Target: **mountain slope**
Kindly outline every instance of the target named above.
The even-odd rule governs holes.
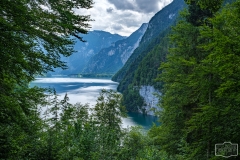
[[[123,90],[127,89],[128,84],[131,82],[134,76],[133,74],[136,69],[137,69],[138,65],[146,54],[151,51],[154,47],[156,45],[161,41],[161,36],[159,37],[160,33],[172,25],[175,21],[179,11],[180,10],[185,6],[184,0],[174,0],[173,2],[164,8],[156,14],[155,15],[150,21],[147,30],[144,35],[142,39],[138,48],[136,48],[131,56],[121,70],[120,70],[116,73],[112,79],[114,81],[120,82],[120,84],[118,88],[118,90],[122,92]]]
[[[93,56],[88,63],[84,70],[84,73],[116,73],[125,63],[133,52],[138,46],[141,39],[147,28],[148,24],[145,23],[136,31],[133,33],[127,38],[116,42],[111,46],[107,48],[102,49],[99,53]]]
[[[124,98],[123,103],[126,107],[128,111],[146,113],[144,114],[149,114],[153,115],[155,113],[151,110],[160,110],[157,106],[158,102],[158,97],[154,95],[154,93],[161,94],[160,90],[162,87],[162,83],[157,83],[154,81],[157,77],[157,75],[161,73],[158,69],[161,63],[161,62],[165,61],[169,46],[168,35],[170,31],[170,27],[167,29],[159,35],[158,39],[162,40],[156,45],[153,48],[139,63],[137,69],[133,71],[133,76],[131,80],[132,81],[126,82],[128,81],[123,81],[121,82],[121,86],[125,86],[124,83],[128,83],[127,88],[123,90],[122,91]]]
[[[117,34],[112,34],[108,32],[102,31],[90,31],[85,35],[81,35],[86,42],[85,43],[77,41],[75,45],[74,46],[75,53],[69,57],[63,57],[62,60],[66,62],[68,66],[68,70],[63,70],[57,69],[54,74],[76,74],[82,72],[83,69],[91,57],[98,53],[101,49],[111,46],[113,43],[119,40],[125,39],[126,37],[121,36]]]
[[[168,40],[168,35],[171,29],[171,26],[175,24],[178,12],[186,6],[183,0],[174,0],[173,2],[164,8],[160,11],[150,20],[148,28],[143,37],[138,48],[137,48],[124,66],[112,79],[119,82],[118,91],[122,92],[124,97],[123,103],[127,108],[128,111],[136,112],[140,112],[146,114],[154,114],[153,110],[159,110],[159,107],[157,107],[158,101],[158,97],[153,94],[156,93],[161,94],[159,90],[162,84],[154,82],[154,80],[159,73],[158,69],[161,62],[165,60],[165,57],[167,53],[167,49],[169,45]]]

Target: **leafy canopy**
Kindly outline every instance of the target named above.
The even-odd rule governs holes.
[[[34,78],[34,76],[42,74],[52,70],[57,67],[66,68],[66,65],[60,61],[60,56],[70,56],[73,52],[73,46],[74,42],[73,37],[77,37],[79,40],[84,41],[79,34],[81,33],[86,34],[89,27],[90,16],[84,15],[79,15],[75,14],[74,10],[79,9],[88,9],[92,7],[92,0],[76,0],[72,1],[68,0],[1,0],[0,7],[0,83],[0,147],[0,157],[4,159],[21,159],[27,152],[31,153],[32,146],[37,138],[36,136],[41,128],[41,121],[39,118],[38,105],[45,103],[45,97],[43,93],[44,89],[34,88],[29,88],[28,85]]]

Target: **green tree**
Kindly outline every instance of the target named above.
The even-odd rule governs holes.
[[[146,135],[143,134],[142,129],[143,128],[137,127],[132,127],[126,131],[126,134],[123,138],[122,143],[122,147],[119,153],[118,158],[119,159],[125,159],[127,160],[136,159],[137,155],[138,157],[139,152],[141,152],[147,143],[146,144],[147,139]]]
[[[164,82],[163,95],[161,98],[161,105],[160,105],[163,109],[160,116],[161,118],[161,125],[158,130],[160,134],[156,136],[158,145],[160,145],[162,150],[167,152],[170,155],[175,155],[182,154],[182,152],[179,148],[184,134],[185,125],[185,121],[190,118],[192,113],[195,108],[198,108],[198,96],[199,92],[198,87],[192,80],[197,80],[194,75],[195,71],[195,67],[202,57],[201,50],[196,47],[199,43],[199,29],[190,23],[187,22],[184,18],[187,14],[186,12],[183,13],[183,19],[179,21],[177,25],[172,29],[172,33],[170,37],[172,44],[172,48],[168,51],[170,52],[167,56],[167,61],[161,64],[162,73],[160,76],[162,82]],[[157,140],[159,136],[161,140]]]
[[[239,140],[237,130],[239,130],[239,121],[237,117],[239,117],[239,82],[239,68],[237,67],[240,63],[239,58],[239,48],[238,44],[240,40],[238,34],[239,26],[238,21],[240,17],[239,13],[240,7],[239,8],[240,1],[235,1],[237,2],[226,7],[213,18],[210,20],[213,27],[204,26],[201,31],[201,36],[205,39],[209,39],[199,47],[205,50],[208,54],[202,62],[201,70],[204,70],[199,77],[202,81],[211,75],[211,79],[207,78],[210,83],[204,86],[204,90],[210,91],[207,98],[207,95],[202,102],[202,108],[186,123],[189,125],[188,130],[194,140],[194,143],[190,143],[192,150],[195,150],[195,154],[201,154],[208,149],[207,157],[214,159],[214,144],[221,142],[229,142],[239,143]],[[203,144],[201,148],[196,146],[197,142]],[[238,157],[234,158],[238,160]]]
[[[122,95],[115,92],[116,91],[108,90],[104,90],[104,88],[101,92],[96,104],[93,110],[93,118],[95,125],[96,123],[98,133],[98,137],[96,137],[96,145],[98,149],[97,154],[98,159],[114,159],[120,146],[121,138],[123,134],[121,127],[121,123],[122,123],[121,117],[125,116],[125,108],[121,105],[121,101]]]
[[[207,18],[212,17],[213,17],[214,13],[215,13],[221,8],[223,0],[210,0],[212,1],[206,0],[185,0],[185,1],[188,5],[189,16],[188,14],[186,17],[187,21],[194,25],[195,26],[199,26],[203,24],[203,23],[207,21]]]
[[[227,141],[232,141],[239,142],[237,131],[239,129],[238,125],[233,125],[238,123],[237,117],[239,117],[237,110],[238,110],[238,71],[238,44],[239,40],[238,36],[238,24],[237,19],[239,19],[239,0],[237,2],[229,6],[207,18],[209,23],[202,22],[197,25],[189,21],[189,17],[192,13],[184,13],[183,18],[173,29],[173,33],[171,36],[172,47],[165,63],[161,64],[162,73],[159,78],[164,82],[164,92],[161,104],[163,110],[161,114],[161,126],[152,128],[151,137],[155,138],[155,142],[160,146],[162,151],[167,153],[168,157],[172,156],[176,159],[216,159],[214,151],[215,144]],[[232,123],[226,122],[230,119]]]
[[[91,8],[93,3],[92,0],[61,1],[39,0],[34,1],[24,0],[2,0],[0,4],[0,57],[0,113],[0,142],[1,147],[0,152],[2,158],[9,159],[19,159],[26,158],[32,155],[30,149],[31,135],[36,135],[41,127],[37,125],[39,120],[38,109],[37,105],[45,102],[44,98],[43,89],[36,88],[29,88],[28,85],[34,78],[34,76],[46,73],[54,68],[59,67],[66,68],[65,63],[60,61],[60,55],[69,56],[73,53],[73,45],[74,41],[72,37],[76,37],[80,40],[82,40],[78,33],[87,33],[88,23],[91,17],[87,16],[76,15],[74,11],[76,9]],[[32,123],[36,124],[36,128],[31,126]]]
[[[94,124],[89,115],[89,105],[83,105],[79,103],[73,105],[68,102],[69,100],[67,93],[61,101],[60,101],[58,96],[54,90],[53,97],[48,104],[44,120],[45,123],[41,138],[42,145],[38,154],[34,159],[71,159],[78,158],[91,159],[91,152],[95,151],[93,146],[95,141],[96,133],[95,135],[96,126],[92,125]]]
[[[121,95],[113,91],[102,90],[95,106],[95,107],[90,110],[88,105],[82,105],[78,103],[74,105],[70,104],[67,94],[64,97],[62,101],[58,100],[56,93],[53,92],[54,97],[51,99],[46,117],[46,124],[41,138],[43,151],[38,153],[39,154],[38,159],[97,159],[116,159],[120,149],[121,140],[124,135],[121,125],[121,118],[124,114],[125,108],[120,104],[121,100]],[[45,152],[48,154],[40,155]]]

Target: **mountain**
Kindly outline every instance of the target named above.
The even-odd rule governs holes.
[[[162,84],[159,84],[154,81],[158,73],[158,69],[162,60],[163,61],[167,53],[168,43],[168,34],[172,25],[174,25],[178,16],[178,12],[183,9],[186,5],[184,0],[174,0],[174,1],[157,13],[150,21],[147,30],[142,38],[138,48],[137,47],[131,56],[121,70],[120,70],[113,76],[112,80],[119,82],[118,91],[122,93],[124,97],[124,105],[127,107],[128,111],[141,112],[147,114],[153,114],[152,110],[157,109],[158,99],[154,94],[155,93],[162,94],[158,91]]]
[[[113,80],[119,82],[123,80],[124,81],[123,79],[127,79],[134,76],[132,74],[137,67],[139,63],[146,54],[153,49],[155,45],[159,43],[161,39],[158,38],[159,34],[172,25],[175,21],[179,11],[180,10],[185,6],[185,4],[184,0],[174,0],[174,1],[165,7],[153,16],[149,23],[148,27],[140,42],[139,47],[135,49],[133,53],[128,60],[121,70],[120,70],[116,73],[112,79]],[[120,84],[119,88],[120,92],[122,90]]]
[[[146,30],[149,24],[145,23],[143,24],[142,24],[140,28],[133,33],[128,37],[126,39],[120,40],[116,42],[111,46],[107,48],[102,49],[99,53],[95,55],[90,59],[83,72],[86,73],[116,73],[125,63],[126,62],[133,52],[138,46],[140,41]]]
[[[63,57],[62,60],[66,62],[68,66],[67,70],[56,69],[54,74],[76,74],[82,72],[83,69],[91,57],[98,53],[101,49],[106,48],[114,44],[114,42],[125,39],[126,37],[121,36],[117,34],[112,34],[108,32],[102,31],[98,31],[94,30],[96,31],[90,31],[85,35],[81,35],[86,42],[81,42],[77,40],[75,45],[74,46],[74,50],[77,52],[68,57]]]

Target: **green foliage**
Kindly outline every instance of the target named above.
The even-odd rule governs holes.
[[[111,90],[110,91],[104,90],[102,90],[95,106],[92,114],[95,125],[97,125],[96,129],[98,133],[98,137],[96,137],[96,142],[95,144],[98,149],[99,147],[98,153],[97,151],[96,156],[100,159],[113,159],[113,158],[120,146],[120,140],[122,136],[121,123],[121,117],[126,115],[124,113],[124,108],[121,104],[121,95]]]
[[[197,25],[188,21],[188,17],[189,13],[183,14],[183,19],[173,28],[173,32],[170,38],[172,43],[166,62],[161,64],[162,73],[158,80],[164,82],[163,94],[161,104],[163,110],[160,115],[161,127],[153,127],[150,132],[150,137],[154,138],[154,142],[161,147],[161,151],[167,154],[167,156],[177,159],[217,159],[215,156],[215,144],[219,143],[228,142],[239,143],[238,133],[235,131],[239,130],[238,119],[239,115],[238,108],[239,104],[238,75],[239,53],[239,38],[238,34],[239,26],[238,22],[239,18],[239,1],[230,5],[226,6],[220,11],[214,14],[212,18],[208,18],[209,23]],[[232,157],[232,159],[238,159],[238,157]]]
[[[54,91],[49,102],[43,109],[45,108],[44,121],[42,130],[38,136],[38,146],[31,158],[34,159],[81,159],[98,160],[115,159],[119,160],[142,159],[157,160],[166,158],[166,153],[159,152],[159,146],[154,144],[153,138],[147,135],[146,131],[139,127],[134,127],[126,129],[122,129],[121,124],[121,118],[126,115],[124,107],[120,103],[122,96],[119,94],[111,90],[102,90],[94,108],[91,108],[87,105],[82,105],[78,103],[74,105],[68,103],[68,99],[67,95],[60,101]]]
[[[216,12],[221,8],[223,0],[210,0],[212,1],[206,0],[185,0],[188,5],[189,14],[187,17],[188,22],[189,22],[195,26],[199,26],[203,24],[207,19],[208,17],[212,17],[214,14]]]
[[[118,159],[127,160],[136,160],[134,159],[141,160],[161,160],[163,156],[159,151],[158,149],[153,143],[152,139],[144,132],[143,132],[142,128],[138,127],[133,127],[128,130],[126,135],[123,138],[122,147],[119,153]]]
[[[201,33],[202,38],[209,40],[199,46],[209,53],[202,62],[202,69],[205,73],[201,73],[201,77],[205,77],[208,75],[210,83],[208,87],[204,87],[209,91],[208,98],[208,104],[203,105],[198,113],[193,116],[187,123],[189,126],[188,132],[191,133],[192,138],[196,139],[196,135],[199,140],[195,140],[191,147],[196,147],[195,143],[208,142],[205,146],[211,148],[212,145],[220,141],[229,141],[239,143],[239,139],[236,130],[239,130],[238,121],[236,117],[239,117],[238,110],[239,103],[238,76],[238,70],[237,66],[239,65],[239,48],[238,44],[239,40],[237,29],[239,27],[238,23],[239,15],[239,1],[224,8],[221,12],[217,14],[215,18],[211,19],[211,21],[213,28],[205,26],[202,28]],[[215,154],[213,150],[209,149],[209,156]],[[206,134],[197,134],[200,131]],[[202,150],[204,150],[203,146]]]
[[[120,143],[124,133],[121,127],[121,117],[125,115],[124,107],[120,105],[121,95],[113,91],[102,90],[94,108],[90,109],[88,105],[82,105],[78,103],[74,105],[67,103],[69,99],[66,94],[63,100],[59,101],[55,92],[53,92],[53,99],[48,103],[48,108],[45,113],[45,126],[41,136],[42,148],[43,150],[38,152],[38,159],[108,159],[115,159],[120,149]],[[41,154],[45,152],[45,154]]]
[[[160,72],[158,69],[161,63],[165,61],[169,46],[169,44],[170,46],[168,37],[170,30],[170,28],[167,28],[162,34],[160,38],[162,40],[146,55],[140,63],[137,69],[134,74],[134,78],[132,83],[134,86],[151,85],[160,90],[162,88],[162,84],[160,83],[156,83],[155,79],[156,79],[158,74],[160,74]]]
[[[0,130],[0,157],[7,159],[13,159],[18,158],[20,159],[27,154],[28,154],[38,147],[38,140],[37,140],[39,132],[42,123],[39,117],[39,113],[38,104],[42,104],[46,101],[44,100],[45,96],[41,93],[42,89],[35,88],[27,89],[24,87],[16,87],[15,90],[9,90],[5,96],[3,93],[0,97]]]
[[[190,154],[185,152],[187,151],[180,149],[182,148],[178,146],[184,145],[185,140],[188,142],[188,136],[185,137],[186,122],[192,115],[200,106],[199,102],[201,98],[206,98],[200,96],[205,96],[205,90],[201,91],[200,83],[204,85],[208,82],[206,81],[199,81],[198,73],[202,70],[199,70],[198,65],[204,56],[205,55],[200,48],[197,47],[201,41],[200,36],[199,29],[191,24],[184,20],[181,20],[173,29],[173,33],[171,36],[171,41],[173,45],[167,57],[167,62],[161,64],[161,69],[163,70],[160,78],[164,83],[164,94],[161,99],[162,99],[161,106],[164,109],[160,115],[161,119],[161,126],[159,129],[159,135],[161,139],[159,142],[162,148],[162,150],[166,151],[169,155],[175,155]]]
[[[144,101],[142,97],[140,96],[138,91],[139,91],[138,87],[137,87],[130,85],[128,88],[128,89],[123,92],[124,98],[122,102],[125,107],[126,105],[126,108],[128,111],[137,112],[142,109],[141,108],[141,107],[144,103]]]
[[[0,52],[1,56],[0,63],[0,127],[0,157],[4,159],[31,159],[35,154],[41,145],[39,138],[41,134],[42,122],[39,116],[38,106],[46,104],[44,89],[34,88],[29,88],[28,84],[33,80],[35,75],[40,75],[57,67],[66,68],[65,64],[60,61],[60,55],[69,56],[72,54],[73,50],[72,46],[74,42],[69,36],[74,36],[82,40],[78,35],[80,33],[87,33],[88,24],[86,23],[90,20],[89,16],[74,15],[73,8],[90,8],[92,4],[92,0],[70,1],[55,1],[39,0],[35,1],[19,0],[2,0],[0,4]]]

